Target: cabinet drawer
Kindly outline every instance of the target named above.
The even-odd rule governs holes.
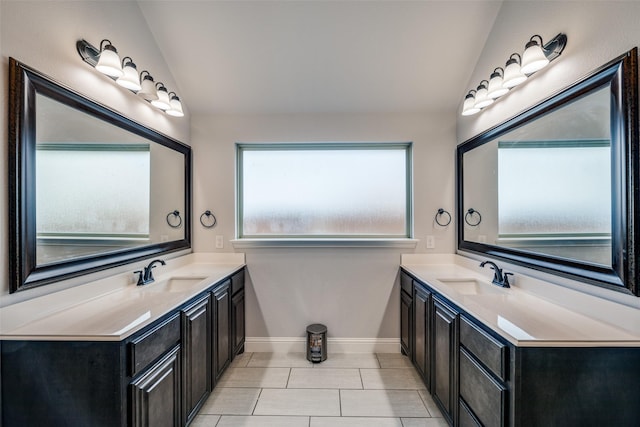
[[[459,394],[461,398],[482,425],[486,427],[499,427],[504,425],[504,419],[506,400],[506,390],[502,385],[497,382],[470,356],[468,352],[461,348],[460,351],[460,370],[459,374],[460,386]],[[473,420],[470,414],[468,415]]]
[[[460,343],[498,377],[504,381],[506,373],[506,364],[508,348],[506,345],[498,341],[474,325],[467,319],[461,316],[460,329]]]
[[[463,400],[461,398],[459,401],[459,427],[482,427]]]
[[[414,294],[413,293],[413,281],[411,277],[407,274],[403,272],[401,274],[401,289],[410,295]]]
[[[180,321],[179,312],[174,315],[143,335],[133,340],[130,344],[131,363],[130,368],[131,375],[134,376],[172,347],[180,341]]]
[[[245,276],[245,272],[246,271],[242,270],[232,276],[231,281],[231,294],[234,295],[239,291],[243,289],[244,289]]]

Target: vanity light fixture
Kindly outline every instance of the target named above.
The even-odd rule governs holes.
[[[510,57],[506,63],[505,68],[503,79],[503,86],[510,89],[522,83],[527,80],[527,76],[522,72],[521,67],[521,58],[519,54],[513,53]]]
[[[184,113],[182,107],[179,97],[177,96],[175,92],[171,92],[169,93],[170,101],[170,108],[165,111],[169,115],[177,117],[183,117]]]
[[[495,100],[488,96],[488,90],[487,86],[488,84],[487,80],[482,80],[477,88],[476,92],[475,101],[474,107],[481,109],[487,106],[492,104]]]
[[[464,101],[462,113],[463,116],[467,116],[472,115],[478,113],[482,109],[475,107],[475,98],[476,90],[470,90],[466,96]]]
[[[116,79],[116,83],[124,87],[133,91],[139,91],[141,88],[140,80],[136,65],[130,57],[125,57],[122,61],[122,65],[123,75]]]
[[[488,92],[487,96],[491,99],[495,99],[507,93],[509,90],[509,88],[503,86],[503,80],[504,70],[500,67],[496,67],[490,77],[488,88]]]
[[[100,48],[99,59],[95,67],[99,72],[111,77],[121,77],[124,73],[122,69],[119,56],[116,49],[107,38],[101,41]]]
[[[170,101],[167,89],[162,82],[157,82],[155,86],[156,86],[157,90],[157,99],[150,102],[152,105],[162,110],[168,110],[170,107]]]
[[[158,99],[155,83],[153,78],[147,70],[143,70],[140,74],[141,80],[141,89],[137,93],[137,95],[150,102]]]
[[[84,61],[102,73],[110,77],[119,85],[137,94],[143,99],[170,115],[176,117],[184,117],[181,101],[175,92],[171,92],[171,98],[165,85],[160,82],[155,82],[149,71],[145,70],[138,74],[136,65],[131,57],[126,56],[121,61],[116,49],[108,39],[103,39],[100,44],[100,50],[85,40],[77,40],[76,47],[78,52]]]
[[[513,88],[527,80],[536,72],[545,67],[562,53],[567,43],[567,35],[559,33],[545,45],[541,36],[536,34],[526,43],[524,52],[522,56],[517,53],[512,53],[507,61],[504,70],[500,67],[495,68],[488,81],[482,79],[476,91],[470,90],[465,97],[461,114],[466,116],[475,114],[491,104],[500,97],[506,95]]]

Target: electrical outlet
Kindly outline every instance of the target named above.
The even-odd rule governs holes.
[[[427,249],[431,249],[435,248],[435,239],[433,235],[430,235],[426,236],[426,245]]]
[[[221,235],[216,235],[215,238],[215,248],[218,249],[222,249],[224,246],[223,236]]]
[[[169,236],[167,235],[161,235],[161,242],[168,242],[169,240]]]
[[[479,243],[486,243],[487,241],[487,236],[485,235],[478,235],[478,239]]]

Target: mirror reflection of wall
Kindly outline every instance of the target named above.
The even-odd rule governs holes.
[[[611,163],[609,97],[611,87],[607,85],[489,142],[464,153],[464,212],[472,208],[482,213],[482,223],[476,226],[464,225],[464,240],[495,245],[578,260],[611,267]]]

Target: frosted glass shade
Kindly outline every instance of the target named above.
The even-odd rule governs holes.
[[[473,115],[481,111],[481,109],[476,107],[475,106],[475,97],[470,93],[466,95],[463,105],[462,113],[460,113],[464,116],[468,116]]]
[[[119,77],[124,74],[121,66],[120,59],[118,55],[117,50],[112,45],[108,44],[104,48],[100,54],[98,62],[95,68],[100,72],[106,75],[113,77]]]
[[[523,54],[522,61],[521,72],[525,74],[531,74],[545,67],[549,62],[542,49],[539,44],[535,41],[531,41],[527,43],[526,48]]]
[[[127,62],[123,68],[123,75],[116,80],[119,85],[133,91],[140,91],[141,87],[139,76],[136,66],[133,62]]]
[[[506,88],[511,88],[516,86],[527,80],[527,76],[522,73],[520,65],[517,60],[512,58],[508,60],[505,68],[503,80],[503,86]]]
[[[166,114],[176,117],[183,117],[184,115],[180,99],[176,95],[172,95],[170,101],[170,108],[166,110]]]
[[[157,89],[157,95],[158,99],[151,101],[151,104],[156,107],[162,110],[166,110],[170,108],[170,102],[167,90],[162,85],[161,87]]]
[[[491,99],[495,99],[507,93],[508,93],[509,89],[503,86],[503,79],[501,75],[497,73],[493,73],[489,82],[488,90],[488,94],[487,96]]]
[[[492,104],[495,100],[488,97],[488,92],[487,87],[483,84],[478,86],[476,93],[474,107],[480,109]]]
[[[154,80],[150,75],[145,75],[142,80],[141,87],[137,94],[146,100],[150,102],[158,99],[157,93]],[[145,74],[145,70],[141,73]]]

